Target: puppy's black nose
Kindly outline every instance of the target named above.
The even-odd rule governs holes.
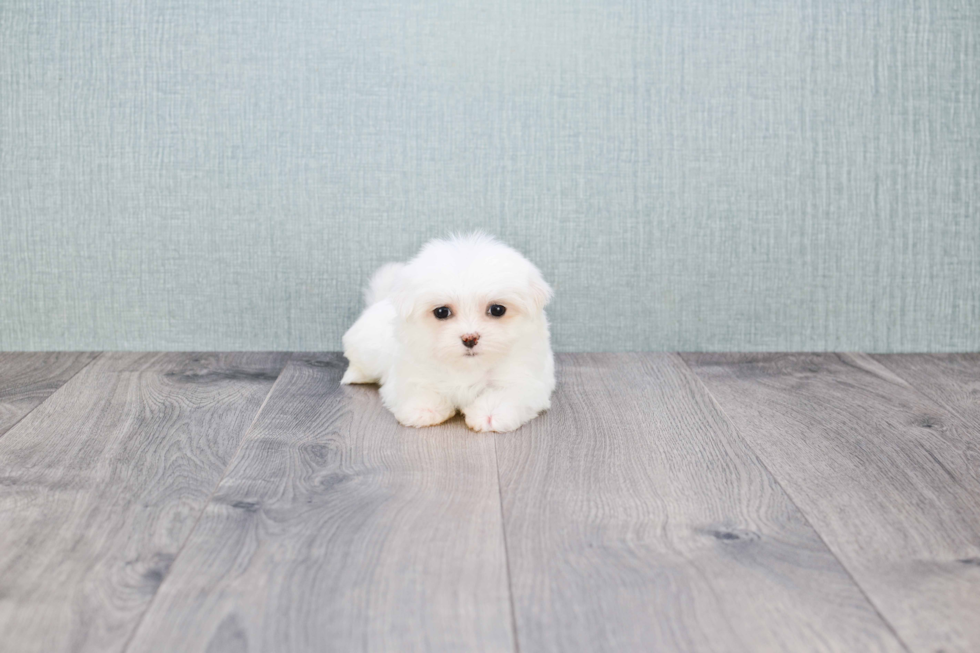
[[[479,334],[467,334],[460,337],[463,343],[467,348],[471,348],[475,347],[478,342],[480,337]]]

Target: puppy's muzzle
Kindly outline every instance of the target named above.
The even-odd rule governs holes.
[[[466,334],[460,337],[464,346],[470,349],[476,346],[481,335],[473,333],[474,334]]]

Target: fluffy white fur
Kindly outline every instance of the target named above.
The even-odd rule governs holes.
[[[382,401],[402,425],[417,427],[439,424],[462,410],[467,425],[475,431],[513,431],[549,407],[555,380],[548,322],[544,310],[553,293],[537,268],[516,251],[483,234],[430,241],[411,262],[385,264],[374,275],[365,293],[366,309],[343,337],[344,353],[350,363],[341,383],[380,383]],[[447,306],[453,315],[446,319],[436,319],[434,309]],[[506,307],[501,317],[491,316],[489,307],[496,304]],[[473,336],[479,336],[475,346],[466,347],[464,337],[472,344]]]

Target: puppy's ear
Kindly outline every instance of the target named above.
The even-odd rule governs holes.
[[[528,287],[532,304],[536,310],[540,311],[548,304],[553,295],[552,289],[543,278],[539,271],[535,269],[529,276]]]
[[[407,282],[407,280],[402,280],[402,282],[396,285],[390,297],[398,315],[401,320],[408,320],[416,311],[418,302],[418,298],[413,285]]]

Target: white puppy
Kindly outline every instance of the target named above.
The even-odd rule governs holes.
[[[516,251],[483,234],[430,241],[411,262],[385,264],[374,275],[365,294],[367,308],[343,337],[344,353],[350,363],[341,383],[381,383],[381,399],[401,424],[417,427],[439,424],[461,410],[469,427],[477,431],[513,431],[549,407],[555,379],[548,323],[543,309],[553,293],[537,268]]]

